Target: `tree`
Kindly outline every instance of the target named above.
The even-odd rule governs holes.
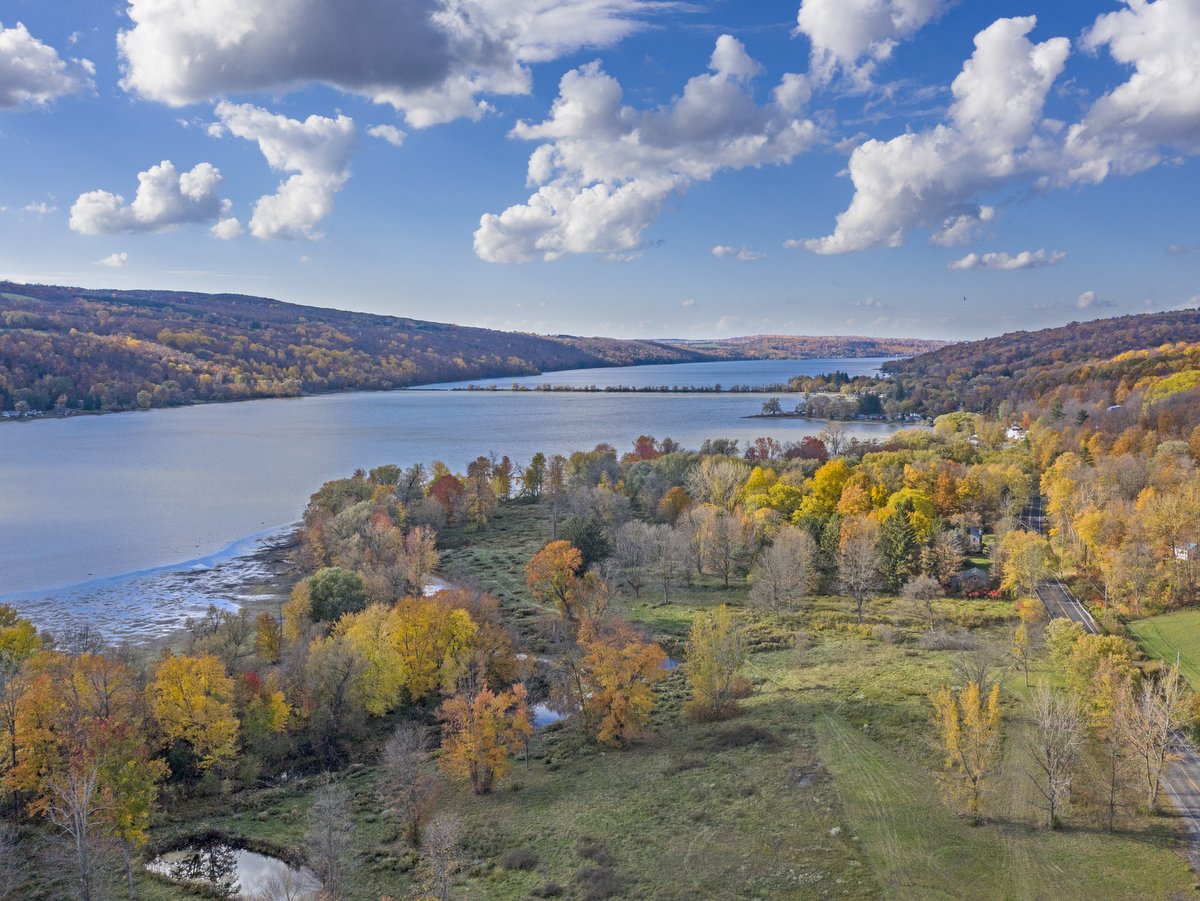
[[[1127,702],[1118,704],[1114,721],[1125,745],[1136,762],[1143,781],[1147,809],[1156,810],[1162,775],[1167,765],[1177,756],[1173,748],[1175,734],[1185,723],[1188,715],[1189,697],[1177,666],[1173,665],[1166,669],[1158,679],[1146,680],[1139,691]]]
[[[1084,718],[1076,697],[1052,691],[1044,682],[1035,691],[1033,699],[1034,730],[1030,736],[1030,754],[1034,768],[1029,776],[1044,801],[1042,806],[1047,814],[1047,825],[1052,829],[1058,828],[1060,810],[1069,800],[1071,783],[1077,767],[1085,733]]]
[[[937,580],[927,575],[917,575],[906,582],[901,589],[900,593],[902,597],[912,600],[924,605],[926,612],[928,629],[935,629],[936,617],[933,601],[945,596],[941,586]]]
[[[309,581],[309,591],[311,616],[314,621],[336,622],[344,613],[356,612],[364,608],[367,602],[363,580],[359,574],[339,567],[326,567],[317,571]]]
[[[462,822],[450,814],[443,814],[433,819],[422,838],[419,874],[427,897],[435,897],[440,901],[449,901],[454,878],[460,867],[459,848],[462,838]]]
[[[649,528],[646,534],[648,541],[648,567],[652,576],[662,589],[664,602],[669,601],[671,589],[685,576],[690,548],[690,541],[686,534],[665,524],[659,524]]]
[[[192,656],[176,656],[168,653],[159,664],[147,691],[150,708],[168,744],[177,741],[185,742],[198,757],[200,768],[207,769],[233,757],[237,750],[238,722],[232,707],[234,687],[219,660],[212,655]]]
[[[361,676],[367,664],[358,651],[342,636],[324,636],[315,638],[309,643],[304,661],[303,685],[307,703],[309,737],[320,756],[329,764],[340,758],[344,743],[351,741],[361,732],[365,715]]]
[[[404,537],[403,552],[406,574],[405,573],[407,591],[413,594],[422,594],[431,575],[438,565],[440,557],[437,549],[435,532],[430,526],[422,525],[410,530]]]
[[[597,515],[571,516],[564,521],[560,530],[562,539],[567,541],[581,553],[581,568],[585,570],[609,556],[611,549],[603,522]]]
[[[385,805],[399,819],[405,839],[410,845],[416,846],[420,843],[422,822],[432,808],[439,792],[439,781],[429,767],[428,741],[425,727],[411,722],[399,724],[385,745],[381,757],[382,784]]]
[[[526,584],[537,601],[554,605],[562,617],[572,623],[577,622],[580,616],[579,603],[580,581],[577,575],[582,566],[582,553],[565,539],[551,542],[531,558],[526,567]]]
[[[462,692],[444,701],[438,714],[443,723],[442,752],[438,759],[439,765],[450,777],[469,780],[475,795],[484,794],[490,791],[495,781],[511,770],[511,757],[532,733],[527,704],[527,693],[524,684],[517,684],[512,690],[496,693],[485,687],[472,694]]]
[[[954,530],[944,530],[935,536],[925,556],[927,561],[925,569],[929,575],[933,576],[944,589],[949,588],[952,580],[963,568],[964,554],[961,540]]]
[[[633,741],[647,725],[654,702],[653,685],[665,675],[663,667],[666,655],[658,644],[643,641],[629,624],[621,620],[613,620],[602,629],[595,620],[587,619],[580,627],[578,641],[583,654],[580,664],[584,682],[580,700],[586,720],[596,731],[597,741],[622,748]]]
[[[704,720],[722,718],[730,712],[745,685],[738,675],[746,656],[746,645],[743,627],[726,605],[722,606],[712,614],[700,613],[694,618],[690,632],[686,670],[691,693],[686,709],[694,718]]]
[[[879,527],[875,521],[866,517],[854,517],[843,521],[838,554],[838,576],[842,591],[850,596],[856,607],[858,623],[862,623],[865,600],[878,589],[880,578]]]
[[[532,457],[529,466],[524,469],[521,475],[522,494],[535,500],[540,497],[545,476],[546,466],[546,458],[543,453],[537,452]]]
[[[282,651],[282,631],[279,619],[264,611],[255,619],[255,653],[259,659],[268,664],[273,664],[279,661]]]
[[[353,822],[351,818],[348,792],[341,784],[327,783],[319,788],[315,794],[306,837],[307,859],[324,892],[323,897],[336,901],[346,896],[349,879],[353,871]]]
[[[945,760],[945,765],[951,776],[954,793],[961,796],[967,814],[976,825],[982,822],[982,803],[986,783],[995,762],[1001,735],[1000,689],[997,682],[985,698],[978,683],[973,681],[957,692],[944,686],[932,696],[934,719]]]
[[[879,543],[880,568],[884,583],[890,592],[896,592],[917,572],[919,548],[917,534],[910,519],[912,503],[903,504],[887,516],[879,530]]]
[[[782,414],[782,407],[779,398],[771,398],[762,403],[762,415],[767,416],[776,416]]]
[[[1002,565],[1001,588],[1019,597],[1035,597],[1037,585],[1050,574],[1051,552],[1049,543],[1044,537],[1032,532],[1015,529],[1006,533],[1000,541]]]
[[[751,575],[750,604],[778,612],[784,610],[792,612],[801,601],[808,597],[815,584],[818,549],[815,540],[806,529],[784,526],[777,532],[773,543],[761,552]]]
[[[707,531],[703,541],[704,566],[722,579],[725,588],[729,589],[731,577],[741,569],[753,537],[750,527],[743,514],[738,510],[727,512],[722,510],[707,519]]]

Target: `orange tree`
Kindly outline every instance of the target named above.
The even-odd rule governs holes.
[[[473,695],[463,692],[446,699],[438,710],[443,724],[442,750],[438,760],[440,768],[452,778],[469,780],[476,795],[490,792],[495,781],[511,770],[511,758],[516,749],[532,735],[532,726],[529,718],[526,689],[523,684],[518,684],[508,691],[494,692],[485,686]]]
[[[578,639],[583,655],[580,665],[584,683],[582,704],[585,717],[600,742],[620,747],[628,745],[647,725],[654,703],[653,685],[665,675],[663,667],[666,655],[658,644],[643,641],[631,625],[621,620],[614,620],[603,627],[591,618],[581,623]]]

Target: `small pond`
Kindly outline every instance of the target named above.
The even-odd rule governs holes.
[[[291,866],[279,859],[226,844],[211,844],[189,847],[164,853],[147,865],[149,871],[176,881],[196,883],[217,888],[231,898],[250,899],[262,895],[303,899],[316,898],[321,885],[310,870]]]
[[[532,715],[532,724],[535,729],[542,729],[548,726],[566,719],[566,714],[554,710],[544,703],[534,705],[531,709]]]

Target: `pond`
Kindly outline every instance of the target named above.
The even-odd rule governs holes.
[[[280,859],[222,843],[173,850],[159,856],[146,866],[149,871],[175,881],[209,886],[225,893],[229,898],[250,899],[265,895],[295,899],[316,899],[321,886],[312,872],[304,868],[292,867]]]

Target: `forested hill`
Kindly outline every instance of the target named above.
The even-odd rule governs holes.
[[[644,341],[514,333],[298,305],[260,297],[161,291],[117,291],[0,282],[0,410],[117,410],[258,397],[275,397],[353,389],[387,389],[441,381],[527,374],[559,369],[731,359],[836,356],[891,356],[927,351],[935,342],[900,339],[777,337],[712,342]]]
[[[1013,409],[1025,402],[1076,399],[1123,403],[1136,392],[1148,401],[1164,400],[1200,385],[1200,309],[1131,315],[1072,324],[1043,330],[1014,332],[978,341],[958,343],[886,365],[906,406],[936,414],[958,409],[977,411],[995,410],[1006,400]]]

